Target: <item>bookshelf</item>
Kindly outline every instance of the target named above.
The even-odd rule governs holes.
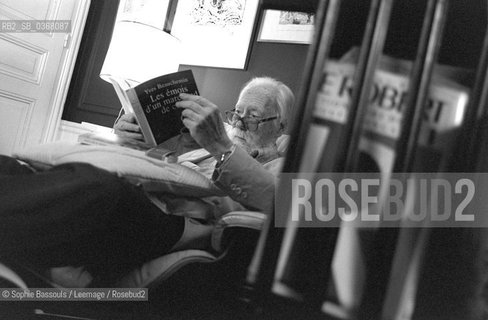
[[[423,151],[418,146],[422,118],[425,113],[428,90],[438,72],[437,65],[443,64],[453,68],[461,68],[469,74],[466,86],[469,98],[463,120],[456,132],[451,152],[443,155],[443,171],[464,172],[481,172],[485,170],[485,132],[487,81],[486,3],[476,0],[465,2],[443,0],[415,1],[398,0],[344,1],[322,0],[302,3],[298,1],[263,1],[263,9],[316,11],[316,32],[308,53],[296,108],[289,150],[283,171],[287,173],[298,172],[353,172],[361,170],[359,152],[373,79],[379,67],[379,58],[382,54],[411,61],[409,93],[402,121],[392,170],[409,174],[414,171],[414,161]],[[290,318],[306,314],[318,319],[340,318],[349,319],[450,319],[462,318],[479,319],[486,303],[482,298],[484,275],[482,269],[486,232],[481,229],[457,228],[379,228],[358,234],[362,242],[352,255],[356,258],[348,261],[362,266],[363,279],[348,282],[334,273],[339,248],[349,249],[338,244],[341,230],[337,228],[296,228],[291,224],[285,229],[275,227],[271,218],[268,227],[263,231],[255,255],[255,264],[249,285],[257,308],[266,316]],[[360,51],[356,66],[354,86],[347,120],[341,124],[319,121],[314,116],[318,95],[322,86],[324,66],[329,59],[342,57],[352,46],[358,46]],[[317,134],[321,125],[326,127],[327,134]],[[437,166],[428,168],[432,173],[442,168]],[[400,274],[407,276],[400,281],[393,276]],[[304,162],[315,164],[304,168]],[[310,157],[317,157],[316,161],[310,161]],[[275,215],[288,213],[275,211]],[[445,243],[457,243],[449,247]]]

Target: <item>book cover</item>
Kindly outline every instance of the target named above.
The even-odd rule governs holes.
[[[191,70],[187,70],[160,76],[139,84],[132,88],[127,88],[124,83],[112,78],[111,80],[126,112],[133,112],[136,117],[146,141],[150,146],[155,146],[179,134],[184,127],[181,118],[182,109],[176,107],[176,102],[180,100],[179,93],[185,93],[199,95],[198,89]]]

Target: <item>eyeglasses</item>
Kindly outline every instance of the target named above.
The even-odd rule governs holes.
[[[255,117],[251,117],[247,116],[243,117],[236,113],[235,109],[233,110],[224,112],[229,123],[230,124],[234,126],[240,120],[243,124],[244,130],[247,130],[252,132],[257,130],[259,125],[259,124],[273,120],[277,119],[280,116],[275,116],[267,118],[261,119]]]

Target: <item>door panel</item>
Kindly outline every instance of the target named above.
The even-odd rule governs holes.
[[[65,42],[70,35],[66,33],[10,33],[0,32],[0,154],[11,154],[14,149],[41,143],[46,134],[46,130],[55,108],[54,101],[55,94],[63,84],[59,84],[60,74],[64,65],[68,46]],[[21,20],[71,20],[73,28],[73,22],[77,17],[77,11],[80,7],[76,0],[0,0],[0,19]]]
[[[47,51],[26,41],[7,34],[0,34],[0,73],[5,75],[36,84],[40,85],[41,78],[47,59]]]
[[[0,90],[0,113],[2,117],[0,128],[0,150],[12,150],[17,145],[24,145],[26,137],[26,128],[28,128],[32,118],[32,112],[35,101],[24,96],[16,95]],[[9,139],[3,139],[3,137],[9,137]]]

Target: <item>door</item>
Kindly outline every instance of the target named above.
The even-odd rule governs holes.
[[[61,112],[73,67],[77,49],[83,28],[89,1],[63,0],[0,0],[0,67],[0,154],[11,154],[14,149],[37,144],[48,141],[54,137]],[[8,32],[5,22],[15,22],[20,20],[33,22],[37,20],[69,20],[71,24],[71,32]]]

